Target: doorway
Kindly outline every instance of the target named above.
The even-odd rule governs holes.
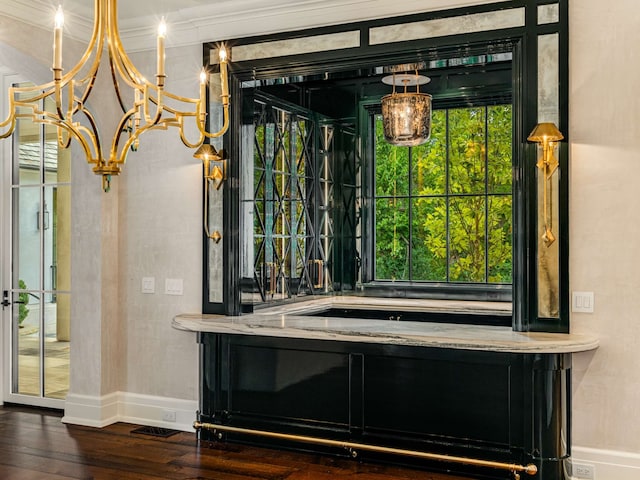
[[[11,164],[4,172],[3,216],[5,221],[3,244],[3,351],[4,377],[3,400],[7,402],[62,409],[69,387],[70,323],[71,197],[70,172],[71,158],[69,149],[60,147],[56,128],[42,123],[35,123],[27,118],[19,118],[13,137],[5,141],[10,143],[10,148],[4,147],[5,157]]]

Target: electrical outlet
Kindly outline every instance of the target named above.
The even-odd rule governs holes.
[[[572,465],[572,477],[578,479],[591,480],[595,480],[595,469],[594,465],[581,463],[575,463],[575,461]]]
[[[176,411],[172,410],[164,410],[162,416],[162,420],[168,422],[176,422]]]

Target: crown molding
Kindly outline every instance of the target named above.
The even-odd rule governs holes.
[[[156,46],[155,33],[160,16],[165,16],[168,24],[167,48],[177,47],[227,39],[260,35],[367,20],[490,3],[503,2],[508,0],[431,0],[426,6],[424,0],[406,0],[402,2],[391,2],[383,0],[226,0],[205,3],[168,12],[158,12],[158,6],[162,6],[162,2],[149,0],[149,15],[123,19],[121,9],[118,20],[120,35],[126,50],[131,52],[151,50]],[[47,29],[52,28],[53,18],[57,4],[51,0],[3,0],[0,9],[0,13],[26,23]],[[81,10],[71,11],[65,10],[65,35],[76,40],[87,42],[91,35],[93,22],[93,6],[85,1]],[[42,14],[50,10],[52,15]]]

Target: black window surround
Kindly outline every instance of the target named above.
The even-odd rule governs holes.
[[[418,58],[428,61],[482,54],[495,49],[512,52],[514,122],[513,223],[514,227],[513,282],[513,329],[519,331],[569,332],[568,233],[568,149],[561,144],[558,153],[560,163],[559,192],[559,313],[557,318],[544,318],[538,314],[538,205],[536,161],[536,147],[525,139],[539,120],[538,49],[540,36],[557,36],[558,108],[557,125],[568,141],[568,0],[518,0],[484,5],[279,34],[231,40],[224,42],[231,50],[232,127],[224,139],[226,150],[230,153],[229,178],[224,188],[224,224],[223,255],[224,287],[222,304],[208,301],[209,281],[208,246],[204,245],[203,313],[242,314],[240,294],[240,210],[239,175],[240,130],[242,114],[242,83],[271,78],[330,75],[375,66],[410,62]],[[372,32],[383,31],[385,27],[402,29],[404,24],[452,19],[461,16],[516,12],[522,16],[522,23],[493,30],[488,29],[400,41],[371,41]],[[358,31],[358,45],[347,48],[234,61],[233,48],[278,41],[295,40]],[[219,43],[204,44],[204,65],[212,71],[217,67],[210,60],[212,51],[217,50]],[[548,19],[540,13],[550,9],[557,12]]]

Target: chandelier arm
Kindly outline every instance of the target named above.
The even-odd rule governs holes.
[[[95,119],[90,111],[86,109],[83,105],[79,112],[83,114],[87,119],[91,126],[91,130],[84,126],[79,123],[75,124],[74,128],[77,128],[81,130],[86,131],[89,136],[92,140],[96,153],[97,161],[101,161],[103,158],[101,142],[100,137]]]
[[[109,56],[113,62],[114,68],[120,78],[131,88],[142,88],[147,83],[144,77],[140,73],[132,64],[128,58],[121,43],[119,38],[112,38],[112,42],[109,43]],[[116,33],[112,35],[118,35]]]
[[[109,49],[109,63],[112,80],[117,99],[123,113],[127,111],[123,101],[117,76],[114,64],[114,60],[112,54],[111,49]]]
[[[143,108],[145,120],[146,124],[154,125],[158,124],[162,115],[163,107],[162,97],[163,93],[163,88],[155,86],[147,82],[145,85],[144,94],[144,101]],[[153,120],[149,114],[149,107],[150,103],[154,103],[156,106],[156,111]],[[154,98],[149,95],[150,88],[155,88],[157,91],[157,98]]]
[[[8,137],[12,134],[15,129],[16,125],[15,92],[15,87],[11,86],[13,87],[9,87],[8,95],[9,99],[9,110],[7,118],[0,123],[0,129],[4,129],[8,124],[9,128],[4,133],[0,133],[0,138],[4,139]]]
[[[65,149],[69,147],[71,142],[71,138],[72,138],[70,134],[68,136],[65,140],[63,134],[63,128],[58,126],[57,129],[57,141],[60,148]]]
[[[69,122],[73,122],[73,116],[77,110],[74,108],[75,96],[75,80],[71,79],[68,84],[68,95],[67,114],[67,118]]]
[[[95,143],[96,138],[88,128],[80,124],[73,125],[65,121],[61,121],[49,112],[43,112],[43,119],[31,119],[37,123],[41,123],[51,125],[65,130],[78,141],[84,151],[88,163],[97,163],[92,154],[91,146],[99,153],[96,142]],[[91,145],[81,133],[85,132],[91,141]]]
[[[185,117],[180,116],[178,120],[179,125],[178,126],[180,134],[180,138],[184,145],[191,149],[196,148],[200,146],[204,142],[205,136],[201,133],[197,142],[193,143],[189,142],[185,134],[184,129],[184,125],[183,118]]]
[[[127,130],[127,125],[135,114],[135,108],[132,108],[122,116],[118,125],[116,132],[112,141],[110,158],[115,158],[122,134]],[[134,134],[142,128],[139,128],[134,131],[128,131],[133,136],[135,136],[134,141],[137,139],[137,135]]]
[[[121,149],[119,155],[117,152],[118,144],[114,144],[112,147],[112,160],[108,163],[119,165],[125,163],[129,151],[132,145],[138,140],[140,135],[145,132],[149,130],[156,129],[162,129],[166,130],[167,126],[162,123],[158,124],[151,124],[145,125],[141,127],[131,134]]]
[[[119,33],[117,14],[117,0],[104,0],[108,3],[107,24],[108,36],[111,40],[109,47],[110,52],[118,61],[116,64],[120,75],[132,88],[143,85],[146,81],[139,71],[136,68],[128,57],[122,43]]]
[[[62,89],[70,81],[75,78],[78,74],[85,66],[95,51],[95,57],[91,66],[86,76],[76,83],[83,84],[91,79],[90,86],[91,88],[95,82],[95,78],[100,64],[100,58],[104,43],[104,28],[105,12],[102,6],[102,0],[94,0],[94,25],[91,38],[87,47],[83,55],[74,67],[62,76],[61,83]],[[86,99],[89,94],[85,93],[82,98]]]
[[[4,139],[7,138],[12,135],[15,129],[17,121],[15,115],[9,115],[9,117],[3,121],[0,125],[0,129],[5,127],[5,126],[9,125],[9,127],[4,133],[0,133],[0,139]]]
[[[77,82],[78,84],[82,85],[88,83],[80,98],[75,98],[76,106],[74,112],[81,110],[86,103],[95,85],[97,78],[98,69],[96,69],[92,74]]]
[[[131,88],[141,88],[147,83],[145,79],[132,63],[128,57],[125,51],[118,33],[117,27],[117,19],[109,21],[116,24],[114,29],[110,22],[107,32],[110,39],[108,43],[109,57],[113,62],[114,68],[120,78]]]
[[[204,125],[204,121],[198,120],[198,127],[200,131],[205,137],[210,138],[216,138],[222,136],[228,129],[230,124],[229,111],[229,106],[228,102],[223,104],[223,124],[220,130],[214,133],[210,133],[206,131]]]
[[[29,107],[52,94],[55,86],[54,82],[49,82],[49,83],[37,86],[19,87],[11,87],[12,101],[10,98],[10,107],[22,106],[23,107]],[[15,98],[21,94],[26,94],[34,92],[34,96],[17,100]]]
[[[162,96],[184,103],[189,103],[195,105],[195,111],[187,111],[179,110],[163,102],[161,107],[163,111],[176,117],[181,116],[185,117],[190,116],[194,117],[198,115],[197,111],[198,107],[198,99],[191,98],[178,96],[162,90]],[[158,98],[149,95],[148,100],[151,103],[158,105]],[[153,89],[157,88],[155,85],[149,84],[149,87]],[[149,121],[148,123],[153,123]]]
[[[197,98],[186,97],[174,94],[163,89],[163,97],[168,98],[175,101],[183,103],[192,104],[196,107],[199,103],[199,99]],[[155,85],[149,83],[149,87],[153,90],[157,90],[159,88]],[[152,102],[157,104],[156,99],[150,94],[150,99]],[[169,108],[168,111],[177,111],[177,109],[173,109]]]

